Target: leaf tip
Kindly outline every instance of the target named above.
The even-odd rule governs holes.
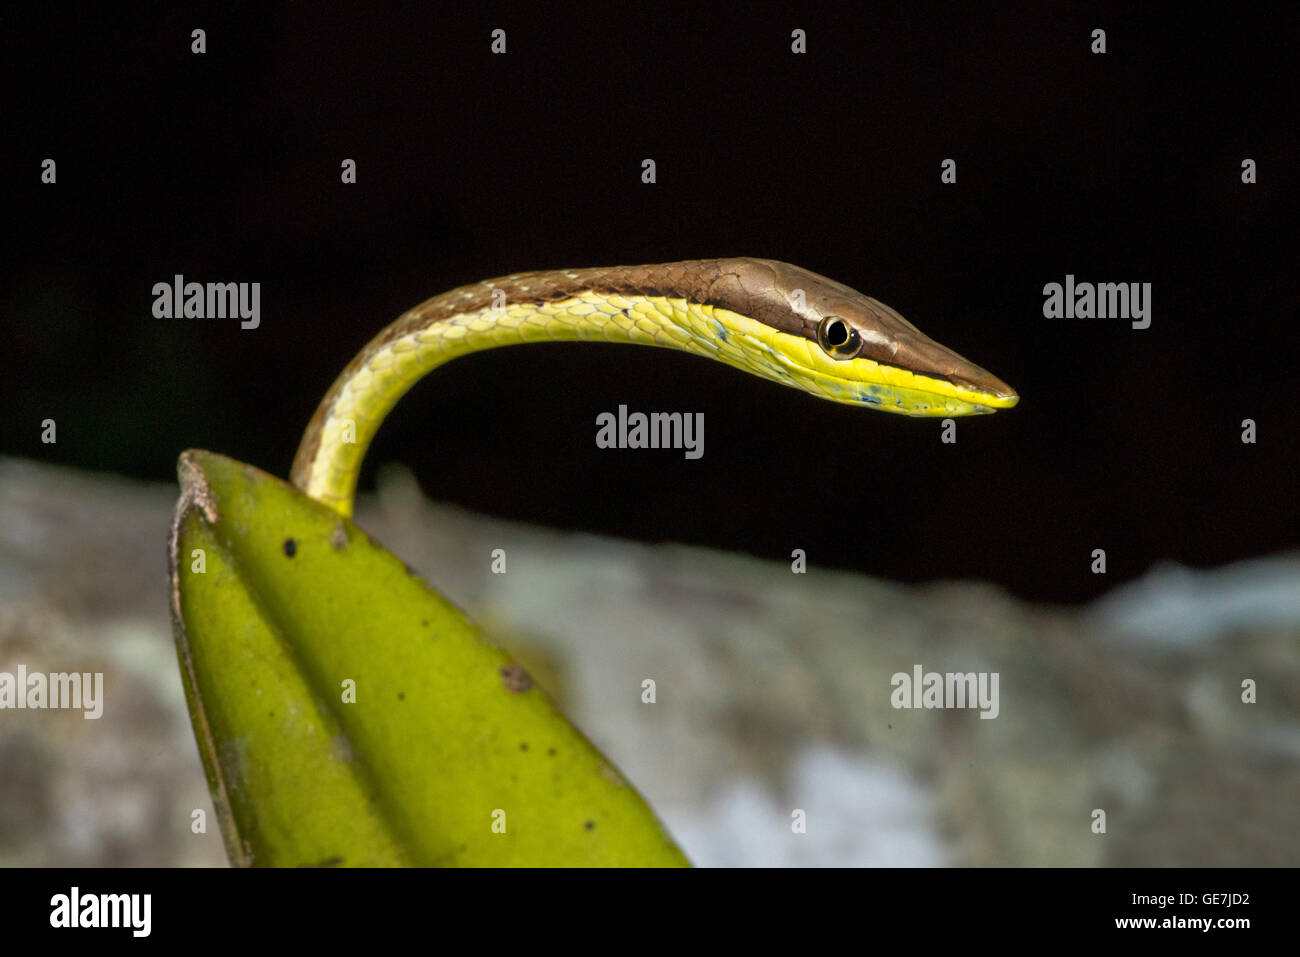
[[[191,449],[182,453],[178,459],[177,468],[178,481],[181,487],[181,496],[176,506],[175,519],[177,525],[189,508],[197,506],[203,511],[205,517],[209,523],[218,523],[220,517],[203,469],[202,460],[211,456],[211,453]]]

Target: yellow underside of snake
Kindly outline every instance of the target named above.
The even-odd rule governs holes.
[[[461,355],[500,346],[547,341],[600,341],[667,347],[706,357],[829,400],[914,416],[960,416],[990,412],[1017,404],[1017,394],[997,378],[929,339],[887,306],[817,274],[770,260],[733,259],[602,269],[562,270],[516,275],[453,290],[405,313],[366,346],[334,384],[308,428],[294,465],[292,480],[306,494],[350,516],[360,466],[369,443],[397,400],[430,370]]]

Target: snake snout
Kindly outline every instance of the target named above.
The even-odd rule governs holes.
[[[968,362],[968,369],[954,369],[947,377],[952,383],[960,388],[977,394],[981,397],[986,397],[996,401],[981,403],[992,405],[998,408],[1008,408],[1015,405],[1019,399],[1017,392],[1009,385],[985,370]]]
[[[894,360],[917,375],[947,381],[965,394],[963,398],[974,404],[992,408],[1008,408],[1015,405],[1019,397],[1012,387],[991,373],[947,347],[917,332],[917,335],[900,335]]]

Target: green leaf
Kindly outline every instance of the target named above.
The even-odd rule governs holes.
[[[182,494],[176,510],[171,549],[174,629],[191,716],[230,857],[240,865],[680,866],[688,863],[638,794],[503,652],[491,646],[465,616],[357,527],[276,477],[212,452],[188,451],[178,463]]]

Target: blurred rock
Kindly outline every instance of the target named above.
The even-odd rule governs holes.
[[[376,498],[359,503],[357,522],[488,627],[643,792],[695,861],[707,865],[1300,865],[1296,797],[1300,789],[1300,561],[1286,556],[1204,573],[1164,567],[1083,610],[1027,605],[986,584],[962,582],[906,587],[814,567],[796,576],[787,563],[680,546],[650,546],[501,522],[428,502],[402,469],[387,469]],[[67,711],[0,711],[0,865],[212,865],[225,863],[177,672],[166,603],[165,540],[175,489],[0,458],[0,671],[104,671],[106,707],[98,722]],[[890,704],[892,674],[926,671],[999,673],[998,718],[982,721],[977,710],[897,710]],[[494,548],[506,549],[508,574],[489,572]],[[209,833],[191,834],[193,810],[207,810]],[[1242,704],[1242,680],[1257,681],[1259,704]],[[1106,811],[1106,834],[1091,833],[1093,809]],[[807,834],[791,833],[795,809],[806,813]],[[656,704],[641,703],[644,680],[656,682]]]

